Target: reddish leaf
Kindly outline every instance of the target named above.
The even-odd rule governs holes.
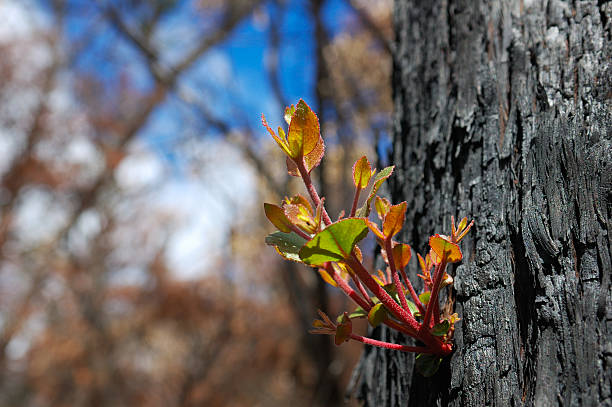
[[[404,269],[410,260],[411,258],[411,247],[407,244],[398,243],[392,248],[393,254],[393,258],[396,266],[398,270]]]
[[[319,136],[319,141],[313,150],[304,157],[306,170],[309,174],[312,170],[312,169],[318,166],[321,161],[325,151],[325,147],[323,139]],[[291,158],[287,157],[286,162],[288,173],[293,176],[300,177],[299,171],[295,163]]]
[[[296,106],[290,121],[288,135],[288,143],[292,158],[299,159],[309,154],[316,146],[319,143],[320,135],[319,121],[316,115],[304,101],[300,99]]]
[[[335,340],[335,344],[339,346],[341,344],[346,341],[348,341],[352,332],[352,322],[347,313],[345,312],[341,317],[341,322],[338,326],[336,330]]]
[[[380,230],[376,224],[368,219],[366,219],[367,226],[368,226],[371,231],[375,234],[377,238],[382,239],[384,239],[385,238],[383,234]]]
[[[436,234],[435,236],[430,237],[429,243],[432,250],[440,259],[446,258],[447,263],[453,263],[458,262],[462,260],[462,254],[460,249],[458,245],[449,241],[440,235]]]
[[[282,208],[276,205],[264,203],[264,208],[265,214],[272,224],[277,227],[281,231],[287,233],[291,232],[291,226],[292,224],[285,214]]]
[[[403,226],[405,218],[405,213],[407,208],[407,204],[405,201],[399,204],[391,206],[383,222],[383,234],[387,237],[391,237],[400,232]]]

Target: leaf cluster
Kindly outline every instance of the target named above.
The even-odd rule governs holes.
[[[454,325],[459,319],[457,314],[448,315],[441,311],[439,300],[440,289],[453,284],[453,278],[445,272],[447,265],[464,259],[459,244],[473,225],[464,218],[456,225],[452,217],[450,236],[437,234],[429,238],[429,250],[424,257],[417,253],[424,286],[422,293],[416,292],[406,274],[406,269],[412,257],[412,248],[407,244],[395,240],[405,224],[407,202],[393,204],[387,199],[377,195],[379,188],[393,174],[394,166],[376,171],[365,156],[356,161],[352,169],[352,179],[355,190],[353,204],[348,217],[332,221],[325,208],[324,199],[319,196],[310,178],[310,173],[321,162],[325,149],[317,116],[304,101],[300,100],[297,104],[286,108],[285,115],[288,131],[279,126],[277,132],[273,131],[263,116],[261,121],[286,156],[288,173],[302,178],[310,199],[300,195],[285,199],[280,205],[264,203],[264,210],[267,217],[278,230],[266,237],[266,243],[274,248],[284,258],[315,268],[324,281],[340,289],[356,303],[357,307],[351,312],[344,312],[334,321],[319,310],[321,318],[314,321],[312,333],[334,335],[336,346],[351,339],[372,345],[419,353],[417,368],[426,376],[434,374],[442,358],[451,352]],[[354,318],[366,318],[373,328],[383,323],[421,342],[425,346],[405,346],[375,340],[351,332]],[[380,247],[387,269],[372,273],[365,269],[359,244],[371,231]],[[379,221],[369,218],[373,206]],[[364,199],[358,204],[365,189]]]

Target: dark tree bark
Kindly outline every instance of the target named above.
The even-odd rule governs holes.
[[[391,187],[392,202],[407,201],[409,206],[403,239],[422,253],[432,232],[449,233],[450,215],[476,219],[474,228],[462,245],[466,258],[454,271],[454,307],[462,319],[456,330],[455,351],[431,380],[413,373],[413,355],[367,348],[358,370],[357,391],[367,406],[445,405],[462,406],[612,406],[612,294],[610,289],[612,221],[611,59],[612,1],[469,0],[396,1],[396,55],[393,80],[395,109],[393,162],[398,166]],[[382,330],[373,333],[402,342],[402,336]]]

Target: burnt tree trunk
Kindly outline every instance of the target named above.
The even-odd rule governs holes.
[[[611,42],[612,2],[599,1],[475,0],[396,0],[396,55],[393,80],[395,109],[393,162],[398,166],[389,191],[394,203],[405,199],[409,206],[403,239],[423,254],[429,234],[449,232],[450,216],[475,218],[475,226],[462,244],[466,259],[454,269],[455,285],[450,295],[462,320],[457,326],[454,354],[446,360],[434,378],[426,379],[413,372],[414,355],[367,347],[357,372],[357,392],[368,406],[444,405],[463,406],[612,406],[612,328],[611,291],[612,185]],[[403,343],[407,339],[382,329],[373,334]]]

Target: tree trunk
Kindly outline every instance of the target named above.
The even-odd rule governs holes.
[[[473,0],[396,1],[396,50],[393,82],[395,110],[393,162],[398,166],[390,186],[393,202],[408,201],[408,214],[402,238],[423,254],[431,233],[449,233],[450,216],[475,218],[475,226],[461,245],[466,258],[454,271],[455,284],[451,296],[461,320],[457,325],[454,353],[429,380],[413,372],[414,355],[371,348],[366,349],[358,370],[357,391],[367,406],[445,405],[470,406],[612,406],[612,296],[610,287],[612,222],[611,43],[612,2],[597,1]],[[373,334],[402,343],[405,339],[384,329]]]

